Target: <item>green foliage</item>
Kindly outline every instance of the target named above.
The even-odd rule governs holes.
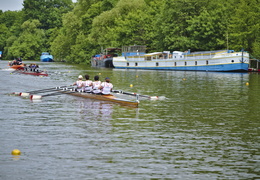
[[[39,57],[40,55],[41,50],[45,42],[45,40],[44,35],[45,35],[43,30],[36,28],[41,25],[39,21],[37,20],[31,20],[33,21],[28,20],[30,21],[25,21],[21,26],[23,30],[19,37],[13,42],[11,47],[8,48],[8,53],[14,57],[23,57],[23,59],[35,59]]]
[[[117,3],[116,7],[109,11],[104,12],[98,16],[94,19],[90,35],[90,38],[93,44],[97,44],[98,46],[105,47],[109,46],[112,47],[119,47],[123,45],[138,44],[142,44],[146,43],[146,31],[148,34],[148,30],[146,26],[150,22],[151,18],[145,11],[150,8],[143,1],[137,0],[129,1],[125,0],[121,0]]]
[[[0,50],[3,50],[5,46],[6,43],[5,43],[7,39],[8,29],[5,24],[0,24]]]
[[[65,60],[72,63],[90,63],[91,56],[97,53],[103,48],[137,44],[148,46],[148,51],[179,50],[184,51],[190,48],[192,51],[199,50],[231,49],[238,50],[244,49],[254,55],[254,57],[260,58],[260,39],[259,35],[260,25],[260,4],[259,0],[220,0],[216,1],[204,0],[95,0],[79,0],[74,5],[71,0],[24,0],[24,7],[22,11],[14,11],[0,12],[0,48],[4,50],[5,57],[22,56],[28,58],[39,58],[39,54],[44,51],[48,51],[53,54],[56,60]]]
[[[252,51],[253,43],[255,47],[258,43],[254,41],[259,39],[260,16],[259,11],[260,13],[260,1],[256,0],[237,0],[239,1],[235,4],[234,13],[231,17],[230,25],[229,26],[230,42],[230,46],[236,50],[241,50],[241,48],[245,48],[247,50]],[[256,47],[253,48],[256,49]]]
[[[24,6],[23,11],[25,15],[24,17],[24,21],[29,20],[36,19],[40,21],[42,30],[43,29],[48,29],[56,27],[61,27],[62,23],[62,15],[72,10],[72,1],[70,0],[36,0],[38,1],[32,0],[24,0],[23,5]]]

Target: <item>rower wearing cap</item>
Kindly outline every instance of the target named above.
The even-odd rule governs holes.
[[[113,85],[114,84],[110,83],[110,79],[111,78],[107,77],[105,78],[105,82],[102,82],[101,86],[100,90],[101,88],[101,93],[104,95],[109,95],[112,90],[113,86]]]
[[[94,82],[93,80],[92,85],[93,90],[92,93],[97,94],[101,94],[101,90],[100,89],[101,85],[101,81],[99,81],[99,76],[96,75],[94,78]]]
[[[83,77],[84,76],[80,75],[79,74],[78,79],[73,85],[73,86],[76,85],[77,86],[76,91],[80,92],[84,91],[84,81],[82,81]]]

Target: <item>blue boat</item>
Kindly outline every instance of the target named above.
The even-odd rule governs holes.
[[[47,52],[42,52],[41,56],[40,57],[41,62],[53,62],[54,60],[53,61],[53,56],[51,55]]]

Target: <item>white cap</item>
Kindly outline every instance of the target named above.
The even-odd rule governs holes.
[[[84,77],[81,75],[79,75],[78,78],[81,79]]]

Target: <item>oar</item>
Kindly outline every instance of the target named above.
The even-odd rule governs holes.
[[[134,96],[144,97],[152,99],[159,99],[159,97],[157,96],[141,95],[137,93],[127,92],[116,90],[114,90],[111,92],[124,94]]]
[[[61,88],[68,87],[66,86],[59,86],[61,87],[57,87],[45,89],[37,90],[26,92],[16,92],[12,93],[12,94],[20,96],[27,97],[32,93],[41,93],[53,91],[60,90]]]
[[[20,70],[17,70],[17,69],[13,71],[9,74],[18,73],[19,73]]]
[[[26,92],[29,93],[35,93],[44,92],[47,91],[45,92],[49,91],[58,90],[62,88],[69,87],[67,86],[61,86],[59,87],[50,88],[46,89],[37,90]]]
[[[73,90],[75,89],[70,89],[70,91],[57,92],[44,95],[30,95],[30,99],[33,100],[37,100],[42,99],[42,97],[52,96],[64,94],[68,94],[78,92]]]

